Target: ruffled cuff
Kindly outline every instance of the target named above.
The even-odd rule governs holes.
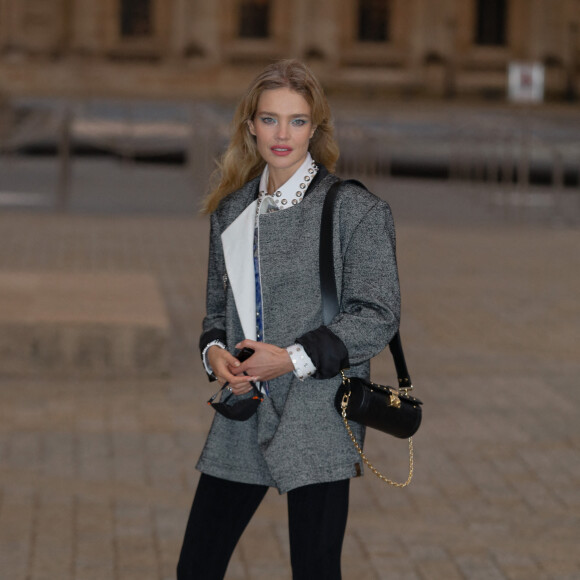
[[[215,380],[216,378],[214,374],[213,375],[213,370],[209,364],[207,360],[206,354],[211,346],[218,346],[223,349],[226,349],[226,346],[219,340],[213,340],[205,346],[202,352],[202,361],[205,369],[211,380]]]

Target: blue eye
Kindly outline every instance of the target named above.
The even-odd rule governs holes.
[[[262,122],[265,124],[275,124],[276,122],[276,120],[271,117],[261,117],[260,120]]]
[[[292,121],[292,124],[295,126],[301,127],[305,125],[307,121],[303,119],[296,119]]]

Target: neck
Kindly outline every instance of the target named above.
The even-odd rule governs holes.
[[[308,156],[308,154],[298,162],[294,163],[291,167],[281,168],[273,168],[268,164],[267,187],[267,192],[270,196],[277,191],[290,179],[291,179],[304,162]]]
[[[281,175],[277,172],[272,170],[272,168],[269,168],[268,177],[268,185],[267,183],[268,190],[268,194],[272,194],[276,192],[286,181],[292,177],[294,171],[288,172]]]
[[[269,195],[272,195],[278,189],[278,185],[274,179],[271,174],[270,174],[268,178],[268,185],[267,190]]]

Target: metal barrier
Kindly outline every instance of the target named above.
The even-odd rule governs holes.
[[[405,175],[435,177],[478,184],[488,203],[508,209],[542,205],[539,200],[543,195],[545,207],[579,209],[560,201],[570,195],[577,199],[580,186],[580,120],[574,121],[571,115],[559,117],[505,107],[441,107],[431,110],[428,103],[390,111],[388,116],[362,111],[360,115],[337,112],[336,131],[341,151],[337,172],[350,177],[386,179]],[[189,190],[192,199],[204,195],[217,158],[227,145],[232,109],[207,102],[148,102],[87,99],[76,101],[23,101],[15,108],[0,99],[0,159],[23,158],[23,154],[43,152],[52,155],[54,166],[42,188],[44,195],[52,187],[51,207],[64,211],[75,205],[80,186],[75,174],[79,157],[107,156],[120,161],[115,171],[130,173],[141,160],[183,167],[183,187]]]

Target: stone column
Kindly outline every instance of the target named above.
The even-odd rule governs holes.
[[[454,31],[450,29],[449,23],[451,19],[452,7],[448,6],[449,0],[434,2],[427,0],[415,0],[415,16],[414,21],[409,22],[408,33],[411,37],[411,59],[409,64],[430,94],[443,95],[446,91],[449,64],[454,52],[453,42]]]
[[[540,56],[545,65],[545,85],[547,94],[557,94],[561,95],[565,92],[566,84],[566,72],[565,67],[566,59],[567,21],[565,9],[565,3],[561,0],[544,0],[542,7],[542,42]]]
[[[457,42],[456,49],[459,54],[464,55],[468,54],[473,47],[475,35],[475,19],[476,19],[474,2],[467,2],[464,0],[455,0],[457,19],[458,24],[457,31]]]
[[[75,8],[72,16],[70,48],[75,53],[83,55],[94,55],[99,53],[102,48],[102,38],[103,20],[104,14],[100,7],[101,0],[75,0],[74,4]]]
[[[223,9],[227,8],[226,3],[222,0],[188,0],[189,6],[187,28],[188,33],[187,50],[190,58],[201,58],[207,61],[217,63],[221,61],[221,14]]]
[[[179,58],[188,52],[189,46],[193,3],[191,0],[174,0],[171,4],[171,13],[169,17],[169,37],[167,45],[169,56],[175,58]]]
[[[316,4],[307,0],[295,0],[293,3],[291,30],[290,39],[292,56],[299,58],[303,58],[310,47],[309,43],[310,37],[308,24],[311,17],[311,12],[316,10]]]
[[[533,17],[529,0],[512,0],[508,7],[508,17],[506,33],[508,46],[510,50],[511,59],[529,60],[530,50],[530,30],[532,26]]]
[[[421,10],[425,8],[421,4],[421,0],[393,0],[391,3],[391,42],[395,46],[398,53],[405,56],[404,66],[415,70],[420,64],[422,45],[422,40],[418,38],[418,30],[421,17]],[[432,22],[434,28],[438,25]]]
[[[565,62],[566,70],[566,92],[565,96],[568,101],[576,101],[578,97],[577,69],[578,65],[578,52],[580,48],[580,16],[578,12],[580,9],[580,3],[576,0],[568,0],[566,8],[567,8],[565,21],[567,25],[566,35],[567,37],[566,58]]]
[[[543,19],[542,12],[542,6],[543,0],[530,0],[530,15],[526,32],[527,36],[527,57],[531,60],[541,60],[542,46]]]
[[[299,0],[295,5],[295,27],[294,31],[297,36],[294,46],[298,57],[307,59],[312,61],[313,67],[320,63],[326,70],[336,68],[340,61],[340,19],[342,2],[334,0],[321,0],[317,2],[306,0]]]
[[[10,46],[13,17],[14,12],[12,2],[9,0],[0,0],[0,49]]]

